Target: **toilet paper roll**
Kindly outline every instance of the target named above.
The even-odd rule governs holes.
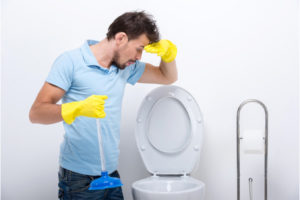
[[[265,132],[262,130],[244,130],[242,136],[242,142],[243,150],[245,154],[263,154],[264,152],[264,143]]]

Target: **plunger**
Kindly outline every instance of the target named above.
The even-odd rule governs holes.
[[[99,147],[100,156],[101,166],[101,177],[98,178],[92,181],[90,185],[89,190],[101,190],[109,188],[113,188],[122,186],[121,180],[119,178],[111,177],[108,174],[105,167],[105,160],[102,143],[101,130],[100,119],[96,119],[97,128]]]

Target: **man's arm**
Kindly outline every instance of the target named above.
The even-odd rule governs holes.
[[[29,117],[30,121],[33,123],[50,124],[62,121],[63,119],[61,115],[61,105],[56,104],[63,96],[66,92],[62,89],[49,83],[45,82],[38,95],[30,110]]]
[[[170,84],[174,83],[177,79],[177,71],[175,59],[174,61],[167,63],[163,61],[162,60],[159,67],[156,67],[148,63],[146,63],[145,70],[141,77],[138,81],[140,83],[147,83],[166,84]]]

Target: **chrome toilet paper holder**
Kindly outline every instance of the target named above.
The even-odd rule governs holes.
[[[240,140],[242,139],[240,136],[240,113],[243,106],[249,103],[257,103],[263,107],[265,114],[265,128],[264,147],[264,200],[267,200],[267,170],[268,150],[268,112],[267,108],[261,101],[254,99],[250,99],[241,103],[237,111],[237,139],[236,137],[237,143],[237,200],[240,200]],[[250,200],[253,200],[253,196],[252,185],[253,180],[250,176],[249,181],[249,190]]]

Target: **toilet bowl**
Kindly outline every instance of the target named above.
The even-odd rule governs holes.
[[[143,160],[145,166],[152,176],[135,182],[132,185],[133,200],[203,200],[205,192],[205,184],[199,180],[191,177],[190,174],[198,163],[201,151],[203,136],[203,124],[201,112],[198,105],[193,97],[185,90],[176,86],[162,86],[151,91],[144,99],[138,111],[135,133],[138,149]]]

